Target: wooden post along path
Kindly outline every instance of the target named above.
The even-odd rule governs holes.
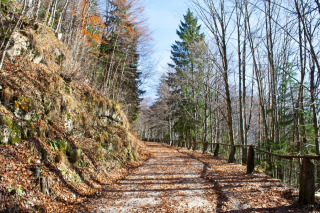
[[[299,177],[300,181],[299,198],[299,204],[301,205],[314,204],[315,202],[315,186],[314,169],[314,165],[310,160],[310,159],[305,158],[302,160],[302,164],[300,167],[300,173]]]
[[[247,174],[252,174],[254,172],[255,164],[255,151],[253,146],[250,146],[249,149],[247,160]]]
[[[262,152],[272,156],[275,156],[281,158],[292,160],[295,158],[302,159],[302,164],[300,167],[300,172],[299,181],[300,185],[299,192],[299,204],[302,205],[315,204],[315,172],[314,165],[311,161],[311,159],[319,160],[320,156],[314,155],[297,156],[287,155],[281,155],[259,149],[252,145],[236,145],[232,146],[228,144],[219,143],[215,143],[216,147],[214,154],[215,157],[218,157],[219,153],[219,145],[227,146],[233,148],[239,147],[240,148],[249,147],[247,159],[247,174],[251,174],[254,172],[255,164],[255,151]]]

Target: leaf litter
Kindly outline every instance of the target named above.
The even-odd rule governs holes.
[[[110,183],[101,190],[97,190],[93,193],[85,187],[81,192],[80,187],[77,195],[65,190],[65,183],[57,182],[52,188],[61,193],[59,199],[54,201],[52,197],[42,194],[39,189],[39,184],[31,170],[34,165],[42,165],[32,149],[28,148],[28,143],[10,146],[4,146],[0,148],[0,195],[5,204],[14,200],[22,207],[23,212],[29,212],[30,206],[42,206],[38,211],[55,212],[188,212],[320,212],[312,206],[299,209],[295,200],[297,193],[288,188],[281,182],[262,173],[256,172],[252,175],[245,175],[246,167],[238,164],[228,164],[225,159],[214,157],[210,154],[203,154],[199,151],[191,151],[184,148],[171,147],[165,144],[147,142],[145,149],[145,157],[151,153],[152,157],[144,163],[140,161],[122,171],[117,171],[109,176]],[[43,166],[45,174],[52,179],[56,178],[48,168]],[[57,169],[64,169],[62,164]],[[68,176],[68,171],[64,174]]]
[[[238,164],[228,164],[226,160],[218,157],[214,157],[210,154],[204,154],[199,151],[191,151],[184,148],[177,148],[164,144],[151,142],[147,142],[147,148],[152,157],[143,165],[139,167],[130,174],[104,190],[100,199],[91,199],[90,202],[85,203],[78,209],[74,212],[319,212],[314,207],[304,208],[298,208],[297,204],[294,200],[295,192],[287,187],[281,182],[262,173],[256,172],[252,175],[245,175],[246,171],[246,167]]]

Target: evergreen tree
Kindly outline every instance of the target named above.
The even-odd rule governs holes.
[[[127,114],[129,121],[133,121],[137,119],[138,115],[139,105],[141,100],[139,96],[145,92],[138,88],[141,84],[141,73],[138,69],[139,54],[137,48],[140,36],[138,27],[136,22],[132,21],[130,17],[130,9],[133,6],[126,1],[117,2],[119,1],[111,1],[107,3],[108,11],[106,15],[105,25],[107,26],[108,36],[103,37],[104,43],[103,41],[100,47],[100,68],[102,71],[98,73],[99,89],[106,93],[107,96],[117,102],[118,102],[127,107]]]
[[[175,118],[174,131],[179,133],[181,139],[187,137],[191,140],[197,140],[197,133],[199,133],[199,127],[197,124],[197,107],[198,101],[196,97],[199,92],[195,87],[195,83],[197,80],[197,75],[200,71],[196,68],[196,60],[194,55],[190,49],[198,43],[204,42],[204,34],[200,32],[201,26],[197,24],[198,20],[188,8],[187,14],[183,16],[185,21],[181,21],[177,34],[181,40],[174,42],[176,43],[172,45],[171,56],[173,63],[168,65],[173,68],[173,72],[169,73],[167,81],[172,90],[173,96],[172,102],[174,103],[176,111]]]
[[[193,13],[188,8],[187,14],[183,16],[185,22],[181,21],[181,25],[179,26],[179,30],[177,30],[177,34],[181,40],[182,41],[176,41],[174,42],[176,43],[171,46],[172,47],[171,54],[172,56],[170,57],[174,63],[175,64],[169,64],[170,67],[174,68],[177,72],[177,74],[181,74],[180,72],[184,70],[190,70],[194,64],[194,60],[191,57],[189,49],[190,45],[195,42],[199,42],[204,40],[204,34],[200,32],[201,25],[197,25],[198,19],[194,17]]]

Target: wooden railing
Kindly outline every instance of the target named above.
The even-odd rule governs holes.
[[[294,156],[296,155],[281,155],[266,151],[258,148],[252,145],[236,145],[233,147],[245,148],[249,148],[248,152],[247,161],[247,174],[253,174],[255,167],[255,152],[262,152],[275,157],[291,160],[296,159],[302,159],[302,164],[300,165],[299,184],[300,185],[299,190],[299,204],[303,205],[310,204],[315,204],[315,167],[311,160],[311,159],[315,160],[319,160],[320,156],[314,155]],[[220,145],[225,145],[230,146],[232,145],[222,144],[220,142]],[[218,142],[216,147],[220,147]],[[219,153],[216,150],[215,153]]]
[[[301,159],[302,161],[301,165],[299,166],[300,172],[298,176],[299,190],[299,205],[315,204],[315,167],[311,160],[320,160],[320,156],[316,155],[306,155],[302,156],[290,155],[282,155],[263,150],[253,145],[233,145],[222,143],[197,142],[175,141],[175,145],[186,146],[190,149],[193,144],[202,144],[202,148],[209,145],[214,145],[215,147],[213,153],[213,157],[218,157],[220,152],[220,146],[223,146],[231,148],[233,147],[236,148],[248,149],[247,156],[246,167],[247,165],[247,174],[251,174],[255,171],[256,152],[263,153],[267,155],[276,157],[280,159],[286,159],[292,162],[295,159]],[[167,142],[166,140],[161,142]]]

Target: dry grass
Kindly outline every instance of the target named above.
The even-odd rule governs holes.
[[[57,39],[52,29],[44,25],[40,24],[39,25],[38,29],[33,31],[29,31],[32,36],[32,45],[35,49],[36,53],[43,56],[42,63],[44,63],[49,69],[59,73],[70,74],[72,72],[68,69],[72,64],[72,56],[63,43]]]

